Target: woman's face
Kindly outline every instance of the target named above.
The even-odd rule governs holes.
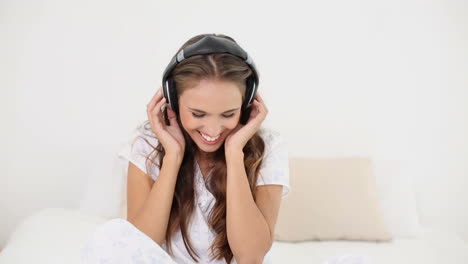
[[[196,86],[187,89],[179,96],[179,109],[180,119],[183,127],[197,145],[199,149],[203,153],[213,152],[220,148],[229,134],[238,124],[240,119],[242,100],[241,90],[235,83],[227,81],[201,80]]]

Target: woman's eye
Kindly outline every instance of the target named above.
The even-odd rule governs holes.
[[[228,118],[232,117],[233,115],[234,117],[234,113],[227,115],[223,115],[223,117]]]
[[[192,112],[192,115],[197,118],[201,118],[206,115],[204,114],[197,114]],[[234,113],[226,115],[222,115],[224,116],[222,117],[229,118],[234,116]]]
[[[192,113],[193,116],[199,118],[203,117],[204,115],[205,114],[198,115],[194,113]]]

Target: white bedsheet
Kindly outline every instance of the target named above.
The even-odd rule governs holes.
[[[271,254],[274,263],[321,263],[333,256],[339,257],[344,255],[365,256],[368,263],[383,264],[438,264],[442,263],[461,264],[468,264],[468,244],[461,239],[460,237],[436,230],[424,228],[422,236],[417,239],[396,239],[392,242],[388,243],[340,241],[329,241],[311,242],[293,243],[275,242],[272,247]]]

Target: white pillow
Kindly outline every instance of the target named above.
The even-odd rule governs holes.
[[[85,213],[75,209],[53,208],[49,208],[41,210],[27,217],[19,224],[9,238],[5,247],[0,255],[0,263],[4,263],[27,264],[31,263],[38,264],[61,264],[65,263],[70,264],[80,264],[81,249],[96,227],[108,220],[99,216]]]
[[[408,161],[392,159],[388,159],[376,157],[372,160],[374,173],[376,181],[378,196],[385,220],[394,237],[401,238],[411,238],[418,237],[422,232],[422,227],[419,218],[419,211],[416,203],[415,192],[413,186],[413,176]]]
[[[119,217],[123,219],[121,209],[126,197],[126,167],[129,164],[125,164],[118,158],[117,154],[114,154],[112,162],[112,166],[107,173],[90,173],[88,177],[85,189],[79,204],[79,209],[84,212],[101,216],[110,219]]]

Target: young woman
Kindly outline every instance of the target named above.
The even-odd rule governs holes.
[[[273,243],[275,227],[282,197],[289,192],[289,174],[287,148],[279,133],[261,126],[269,111],[259,93],[255,93],[248,110],[245,106],[247,89],[252,85],[247,79],[257,72],[250,62],[228,52],[213,52],[202,54],[195,54],[180,61],[170,72],[177,95],[177,104],[168,101],[168,94],[159,89],[147,106],[148,120],[137,128],[135,137],[119,155],[128,162],[127,197],[127,219],[113,219],[98,228],[85,248],[83,260],[89,263],[100,263],[99,258],[112,263],[118,259],[123,263],[268,263],[268,253]],[[228,45],[238,45],[233,39],[225,35],[203,34],[189,39],[174,56],[180,58],[183,51],[187,54],[205,49],[204,45],[212,45],[215,49],[224,42]],[[247,117],[244,125],[241,117]],[[177,109],[171,109],[172,105],[177,105]]]

